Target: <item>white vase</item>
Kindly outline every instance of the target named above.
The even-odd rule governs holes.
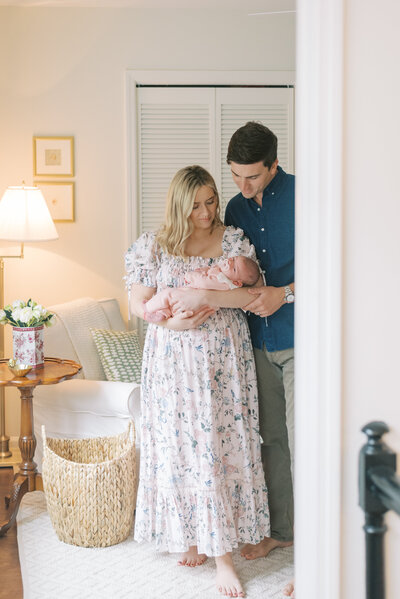
[[[42,325],[37,327],[13,327],[13,357],[18,363],[30,365],[34,368],[40,368],[44,366],[44,349],[43,334],[44,326]]]

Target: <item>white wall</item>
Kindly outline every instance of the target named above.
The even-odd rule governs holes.
[[[344,106],[345,110],[343,163],[344,167],[344,273],[343,424],[342,564],[343,572],[341,599],[364,597],[364,562],[363,515],[357,504],[357,454],[366,437],[359,432],[362,426],[372,419],[385,420],[392,430],[385,440],[400,454],[400,425],[399,358],[400,318],[397,299],[400,295],[400,205],[399,194],[400,82],[397,65],[400,61],[400,6],[396,0],[387,0],[378,4],[359,0],[347,0],[345,4],[345,85]],[[386,536],[387,584],[387,599],[400,596],[399,556],[400,552],[400,519],[391,513],[387,518],[389,530]]]
[[[295,18],[293,14],[276,15],[271,17],[248,17],[246,7],[242,11],[176,10],[113,8],[1,8],[0,13],[0,193],[9,185],[32,182],[32,135],[73,135],[75,139],[76,223],[58,223],[59,241],[27,245],[24,261],[7,260],[5,271],[5,302],[31,297],[47,306],[83,296],[99,297],[114,296],[119,297],[126,315],[126,298],[122,282],[124,253],[127,243],[126,227],[125,84],[125,69],[244,70],[295,70]],[[16,436],[19,430],[19,402],[7,400],[7,433]],[[10,332],[7,326],[7,349],[8,353]]]

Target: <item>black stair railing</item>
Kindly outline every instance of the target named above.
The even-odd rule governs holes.
[[[387,528],[384,522],[384,514],[391,509],[400,515],[400,477],[396,475],[396,455],[382,440],[382,436],[390,430],[384,422],[373,421],[364,426],[362,430],[367,436],[367,443],[360,449],[359,464],[359,503],[365,514],[365,523],[364,527],[366,543],[366,599],[385,599],[384,554],[383,539]]]

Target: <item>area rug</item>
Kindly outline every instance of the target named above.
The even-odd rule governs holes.
[[[131,534],[125,542],[111,547],[90,549],[69,545],[59,541],[51,525],[43,492],[36,491],[26,494],[22,500],[17,519],[18,525],[18,544],[24,592],[24,599],[195,599],[214,599],[220,596],[215,587],[215,562],[210,558],[203,566],[197,568],[177,567],[177,556],[165,553],[157,554],[152,544],[136,544]],[[284,586],[293,578],[293,548],[274,550],[269,557],[249,562],[241,558],[239,549],[233,553],[234,562],[249,599],[281,599]]]

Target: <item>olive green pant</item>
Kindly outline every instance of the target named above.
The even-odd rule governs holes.
[[[263,442],[261,449],[263,465],[268,490],[271,530],[271,537],[284,542],[293,540],[293,521],[294,517],[293,494],[293,487],[291,467],[291,452],[293,459],[294,443],[294,350],[290,349],[273,352],[254,348],[258,384],[260,432]]]

